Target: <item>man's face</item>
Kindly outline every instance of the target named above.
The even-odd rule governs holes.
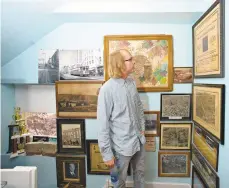
[[[120,51],[124,59],[126,68],[126,73],[129,74],[133,72],[134,68],[134,62],[132,56],[128,51],[122,50]]]

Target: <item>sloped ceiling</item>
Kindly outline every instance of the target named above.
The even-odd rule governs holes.
[[[1,62],[3,66],[28,48],[35,43],[41,38],[56,28],[60,25],[66,22],[94,21],[101,21],[101,17],[108,16],[103,14],[92,14],[88,13],[87,18],[85,18],[85,14],[71,13],[58,13],[54,11],[70,2],[76,2],[81,0],[3,0],[2,2],[1,35]],[[182,17],[185,19],[193,19],[190,15],[186,14],[186,17]],[[208,3],[214,0],[198,0],[199,3],[200,1],[204,2],[208,1]],[[119,15],[115,20],[122,20]],[[191,1],[189,0],[175,0],[178,1]],[[165,1],[170,1],[168,0],[160,0],[160,2]],[[114,19],[111,15],[109,19]],[[109,1],[116,1],[114,0],[106,0]],[[82,2],[89,1],[85,0]],[[191,0],[193,1],[197,1],[197,0]],[[123,19],[125,16],[123,14]],[[122,0],[127,1],[129,0]],[[157,0],[150,0],[155,1]],[[169,17],[172,18],[172,16]]]

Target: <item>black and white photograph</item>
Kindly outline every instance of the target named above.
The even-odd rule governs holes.
[[[160,117],[159,119],[160,113],[159,111],[146,111],[144,112],[145,124],[145,135],[158,136],[159,132],[159,125]]]
[[[80,124],[62,124],[62,147],[65,148],[81,148],[81,137]]]
[[[63,163],[65,164],[65,175],[64,179],[73,179],[77,180],[78,179],[79,181],[79,171],[78,173],[79,169],[79,163],[67,162]]]
[[[58,49],[52,50],[45,50],[41,49],[39,52],[38,63],[38,83],[41,84],[54,84],[56,80],[57,82],[59,79],[59,51]]]
[[[100,49],[81,49],[77,50],[60,50],[59,54],[60,70],[60,80],[104,80],[104,67],[102,59],[102,54]]]

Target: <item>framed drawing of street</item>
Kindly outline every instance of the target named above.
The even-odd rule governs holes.
[[[178,121],[191,120],[191,104],[192,99],[191,94],[161,94],[161,101],[160,120],[163,121],[174,121],[174,120]]]
[[[193,81],[193,67],[174,67],[174,84],[179,84],[192,83]]]
[[[221,143],[222,145],[224,142],[224,117],[225,101],[224,103],[225,97],[225,86],[220,84],[194,84],[193,87],[193,121],[205,129],[218,139]]]
[[[218,171],[218,162],[219,148],[219,144],[215,139],[213,136],[203,129],[196,125],[194,125],[193,138],[193,142],[196,147],[201,153],[209,163],[214,169],[216,171]]]
[[[103,81],[60,81],[56,82],[56,111],[57,117],[86,118],[96,118],[97,108],[97,99],[98,97],[97,92],[102,85]]]
[[[161,177],[190,177],[190,152],[188,151],[178,151],[180,152],[174,151],[159,151],[158,154],[158,176]]]
[[[194,165],[200,174],[204,181],[207,186],[208,187],[215,188],[219,188],[219,178],[217,174],[209,164],[204,158],[198,150],[193,144],[192,147],[192,161]]]
[[[173,41],[171,35],[112,35],[110,36],[104,36],[104,58],[105,76],[105,80],[109,79],[108,71],[109,69],[109,58],[110,54],[118,50],[123,49],[128,50],[131,54],[135,63],[134,71],[130,76],[135,80],[138,90],[142,92],[163,91],[173,91]]]
[[[198,171],[197,170],[193,164],[192,169],[192,188],[205,188],[207,187]]]
[[[170,150],[168,149],[177,150],[187,150],[191,148],[191,137],[192,123],[161,123],[160,126],[160,150],[164,150],[165,149]]]
[[[58,153],[80,154],[82,154],[86,153],[85,146],[85,120],[83,119],[57,119],[57,143]]]
[[[225,0],[216,0],[215,2],[192,27],[193,39],[193,45],[194,77],[199,78],[203,77],[208,78],[220,77],[224,77],[224,63],[225,59],[224,57],[225,23]]]
[[[160,112],[158,111],[144,111],[145,125],[145,135],[148,136],[158,136],[159,134],[159,130],[160,130],[159,126],[160,122]]]

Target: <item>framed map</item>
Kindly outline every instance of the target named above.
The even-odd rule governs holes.
[[[224,77],[224,60],[225,62],[224,53],[225,28],[225,17],[224,19],[225,9],[224,0],[216,0],[216,1],[197,22],[193,25],[192,29],[193,33],[193,43],[194,77],[197,78],[206,77],[210,78],[215,77]]]
[[[112,36],[104,36],[104,58],[105,76],[105,80],[109,79],[108,71],[109,67],[109,55],[113,52],[121,49],[125,49],[129,51],[132,55],[134,62],[135,62],[134,71],[130,76],[135,80],[138,90],[143,92],[160,91],[173,91],[173,41],[171,35],[114,35]]]

